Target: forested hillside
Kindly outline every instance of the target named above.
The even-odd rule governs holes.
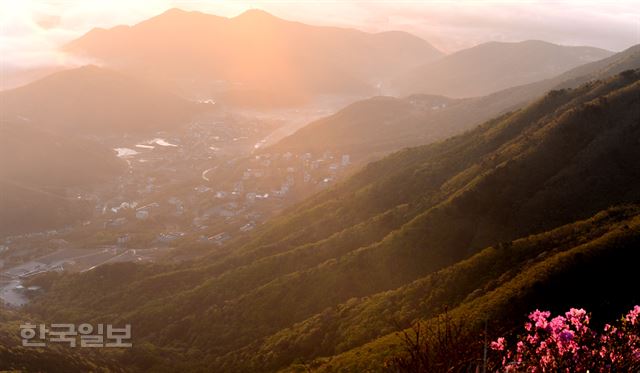
[[[466,133],[435,144],[403,150],[370,165],[346,181],[300,204],[260,229],[244,244],[194,263],[166,266],[113,265],[76,275],[50,275],[33,281],[47,287],[44,295],[36,299],[29,309],[41,318],[52,320],[126,322],[134,325],[135,347],[120,357],[140,369],[174,369],[232,371],[276,370],[315,358],[344,353],[324,367],[360,369],[365,362],[378,365],[391,351],[393,335],[376,339],[414,320],[434,317],[445,304],[455,307],[454,314],[468,314],[473,326],[489,312],[494,320],[529,310],[533,301],[560,302],[573,275],[595,287],[602,297],[593,297],[593,302],[610,302],[611,312],[636,300],[627,281],[633,272],[627,268],[637,256],[637,207],[624,207],[595,215],[611,206],[640,201],[640,72],[629,70],[607,80],[591,82],[573,89],[554,90],[520,110],[497,117]],[[605,282],[587,276],[602,263]],[[582,302],[589,285],[565,300]],[[609,299],[605,295],[611,284],[619,285],[618,297]],[[596,215],[590,220],[554,229]],[[199,357],[181,360],[174,356]]]
[[[468,99],[454,99],[441,96],[413,95],[404,98],[378,97],[357,102],[332,115],[309,124],[265,151],[288,151],[299,152],[306,151],[323,152],[327,150],[352,155],[352,159],[359,162],[367,161],[374,157],[407,147],[421,145],[444,139],[470,129],[498,115],[521,108],[530,101],[553,89],[574,88],[591,80],[604,79],[628,69],[640,69],[640,46],[635,46],[604,59],[582,65],[549,79],[502,90],[489,95]]]
[[[640,216],[637,204],[605,210],[589,219],[566,225],[548,232],[488,247],[470,258],[396,290],[351,302],[343,308],[306,321],[280,333],[260,346],[261,351],[268,349],[280,352],[277,357],[292,353],[290,346],[296,346],[293,353],[302,356],[318,356],[318,346],[311,331],[321,331],[337,338],[354,335],[354,329],[369,335],[356,334],[355,342],[345,347],[359,346],[347,351],[343,348],[319,354],[332,357],[309,360],[303,364],[294,364],[285,371],[303,371],[309,368],[322,372],[341,371],[383,371],[394,366],[390,362],[397,357],[406,358],[409,352],[402,336],[391,325],[409,325],[419,319],[423,329],[442,323],[445,316],[454,325],[464,325],[458,337],[465,345],[455,347],[465,351],[466,359],[439,361],[447,366],[473,366],[482,360],[485,319],[487,323],[488,337],[494,339],[505,333],[514,332],[526,313],[536,309],[547,309],[557,313],[572,307],[588,309],[596,320],[615,320],[640,301],[640,297],[635,290],[634,262],[640,259]],[[357,342],[372,336],[381,336],[364,345]],[[596,327],[602,327],[602,321],[596,321]]]

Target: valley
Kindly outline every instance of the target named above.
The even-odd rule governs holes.
[[[630,36],[638,10],[625,4],[442,2],[377,3],[327,2],[256,2],[260,9],[231,1],[181,3],[184,9],[135,0],[126,3],[62,2],[0,6],[0,74],[0,351],[0,372],[182,372],[381,372],[390,373],[513,372],[633,372],[640,369],[640,295],[637,290],[640,237],[640,43]]]
[[[229,241],[238,240],[279,212],[304,197],[328,187],[344,176],[351,165],[348,154],[335,155],[328,151],[320,153],[266,153],[257,151],[307,122],[331,110],[323,101],[319,106],[288,111],[260,112],[234,109],[204,114],[178,131],[160,132],[145,136],[111,136],[100,140],[100,147],[113,149],[115,157],[126,164],[121,173],[93,187],[67,189],[64,193],[89,205],[89,212],[78,222],[61,226],[52,226],[45,231],[4,236],[0,260],[1,277],[7,282],[0,292],[0,297],[7,305],[20,306],[27,302],[21,280],[49,271],[85,272],[100,265],[125,261],[138,262],[155,262],[192,260],[215,251],[222,251]]]

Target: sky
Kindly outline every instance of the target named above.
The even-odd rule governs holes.
[[[111,27],[122,24],[131,25],[175,7],[232,17],[252,8],[261,9],[280,17],[312,24],[351,27],[370,32],[401,30],[410,32],[428,41],[440,50],[449,53],[488,41],[518,41],[536,39],[566,45],[588,45],[618,51],[640,42],[640,0],[598,1],[489,1],[474,0],[442,1],[414,0],[410,1],[306,0],[297,1],[239,0],[186,1],[172,0],[0,0],[0,65],[24,68],[52,65],[80,63],[57,52],[59,46],[82,35],[95,27]]]

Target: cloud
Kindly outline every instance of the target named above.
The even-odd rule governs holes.
[[[97,0],[67,1],[0,0],[0,64],[4,69],[31,68],[50,65],[74,65],[87,63],[59,52],[59,47],[69,41],[80,36],[94,27],[109,27],[124,23],[135,23],[161,12],[171,5],[171,1],[101,1]]]
[[[493,2],[467,1],[458,1],[418,2],[414,1],[394,3],[387,2],[361,3],[363,12],[385,15],[389,20],[383,27],[398,27],[414,33],[449,51],[460,49],[491,40],[512,41],[539,39],[566,45],[590,45],[615,50],[621,50],[640,42],[640,5],[635,1],[612,3],[606,2],[532,1],[515,2],[511,1]],[[371,24],[370,28],[375,28],[376,24]]]

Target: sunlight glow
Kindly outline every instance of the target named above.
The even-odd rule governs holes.
[[[3,65],[37,66],[47,61],[70,62],[56,52],[59,46],[97,27],[107,28],[122,24],[131,25],[175,7],[187,10],[197,10],[230,18],[252,8],[263,9],[279,17],[314,24],[353,27],[372,32],[391,30],[405,30],[424,38],[443,51],[450,52],[490,40],[515,41],[538,39],[569,45],[590,45],[612,50],[621,50],[640,41],[640,8],[637,1],[602,2],[492,1],[485,2],[469,1],[366,1],[318,1],[314,2],[274,1],[190,1],[168,0],[125,0],[103,1],[99,0],[71,1],[0,0],[0,51]]]

